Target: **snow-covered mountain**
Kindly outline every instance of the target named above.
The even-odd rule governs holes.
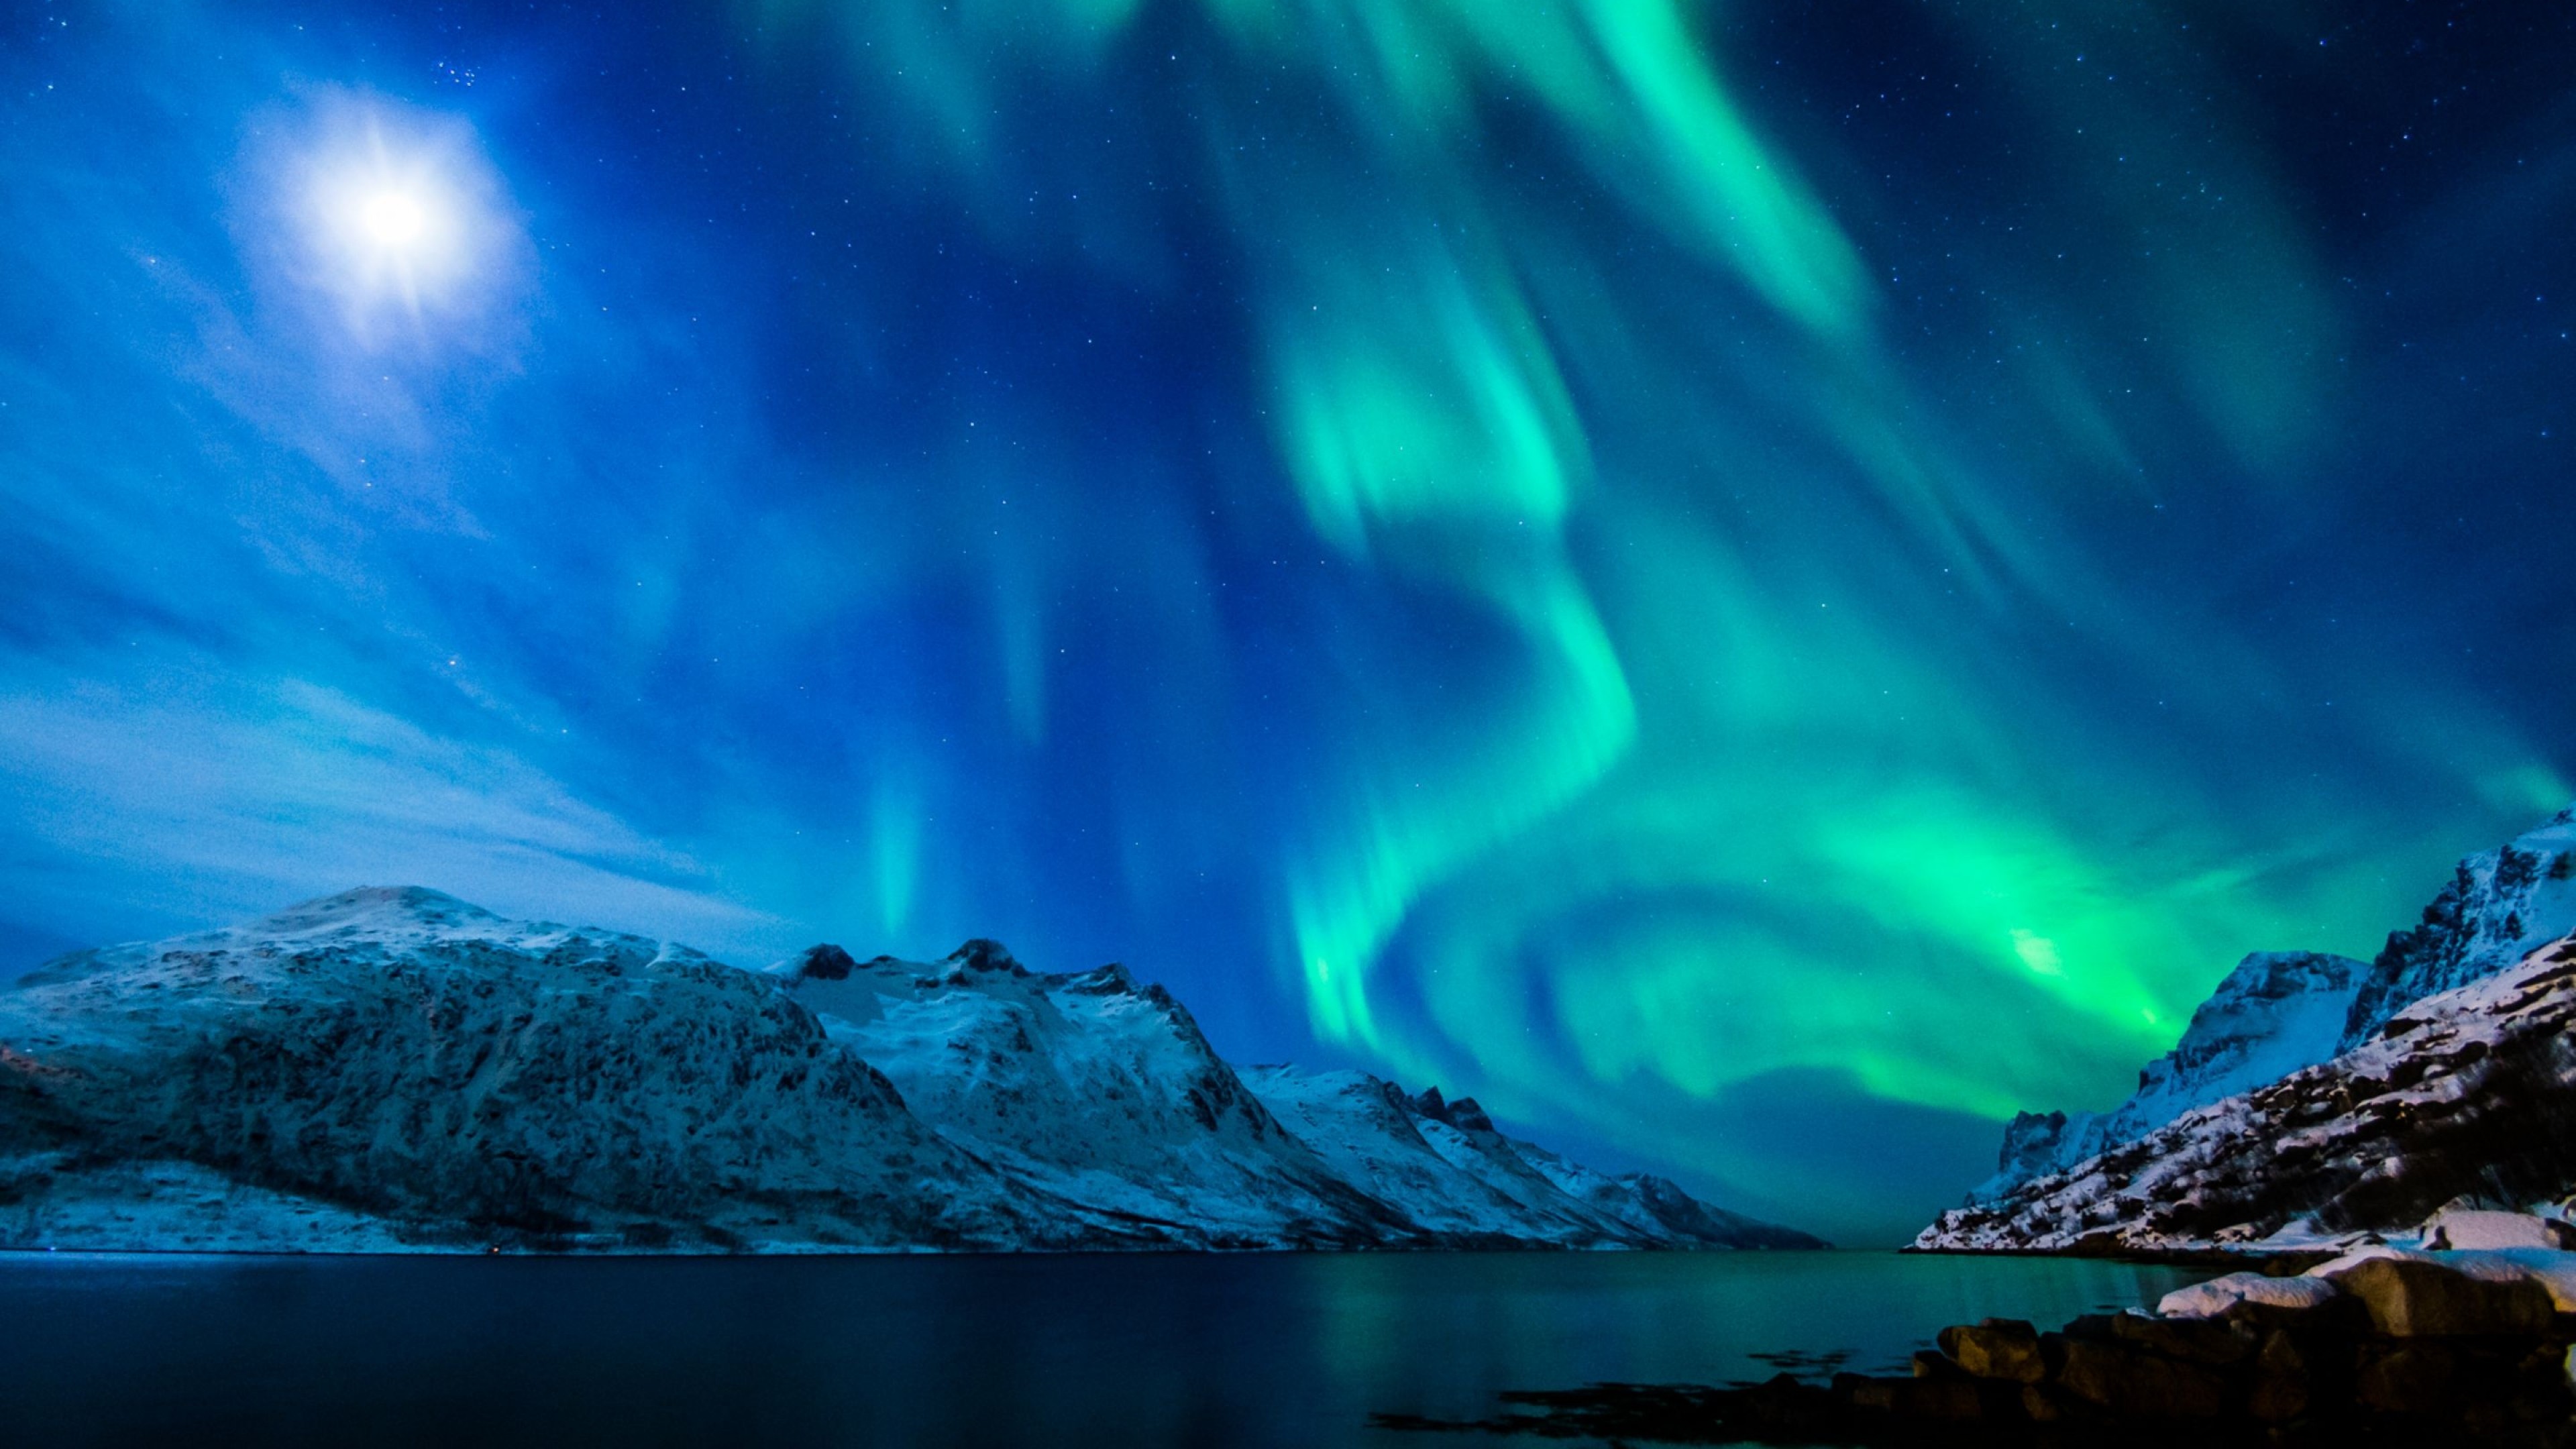
[[[1970,1193],[1971,1204],[2002,1202],[2025,1182],[2068,1170],[2104,1151],[2139,1139],[2186,1113],[2324,1061],[2373,1039],[2409,1003],[2493,975],[2576,928],[2576,805],[2504,846],[2464,859],[2415,927],[2394,933],[2371,963],[2315,952],[2264,952],[2247,956],[2199,1009],[2174,1051],[2143,1069],[2137,1093],[2111,1112],[2021,1113],[2006,1129],[1996,1173]]]
[[[1310,1078],[1266,1068],[1249,1083],[1213,1052],[1181,1004],[1115,966],[1071,975],[1033,975],[992,942],[972,942],[942,963],[861,962],[825,946],[762,973],[739,970],[686,949],[610,932],[507,921],[431,890],[357,890],[229,930],[75,954],[0,989],[0,1246],[473,1251],[488,1247],[804,1251],[1163,1247],[1808,1246],[1815,1240],[1708,1208],[1656,1178],[1606,1179],[1495,1133],[1479,1112],[1350,1074]],[[1386,1111],[1344,1112],[1323,1081],[1366,1082]]]
[[[1815,1247],[1807,1236],[1706,1207],[1657,1178],[1674,1207],[1661,1217],[1644,1207],[1643,1192],[1501,1135],[1471,1098],[1447,1103],[1435,1087],[1417,1096],[1362,1072],[1308,1075],[1286,1065],[1236,1071],[1213,1050],[1185,1008],[1161,987],[1140,984],[1118,964],[1073,974],[1032,974],[996,943],[974,940],[940,963],[856,959],[827,945],[766,969],[845,1046],[889,1075],[916,1115],[957,1144],[1052,1193],[1131,1217],[1138,1225],[1236,1244],[1358,1245],[1423,1234],[1462,1245]]]
[[[977,939],[938,964],[883,958],[860,964],[838,947],[822,946],[768,970],[792,999],[815,1014],[835,1042],[888,1075],[916,1117],[948,1140],[1023,1181],[1129,1219],[1143,1232],[1171,1234],[1175,1242],[1229,1246],[1369,1244],[1420,1231],[1421,1225],[1333,1173],[1306,1142],[1288,1132],[1209,1045],[1184,1007],[1159,986],[1142,986],[1120,965],[1064,976],[1031,974],[996,943]]]
[[[2565,1197],[2576,1178],[2576,935],[2535,950],[2507,970],[2415,1002],[2384,1022],[2377,1036],[2325,1062],[2188,1112],[2151,1133],[2020,1185],[1999,1199],[1946,1212],[1914,1243],[1918,1249],[1981,1251],[2151,1251],[2249,1245],[2299,1246],[2357,1231],[2402,1232],[2458,1198],[2520,1206]]]
[[[684,949],[613,933],[514,923],[428,890],[352,891],[230,930],[82,953],[39,968],[0,998],[0,1240],[154,1246],[156,1207],[130,1200],[133,1171],[178,1172],[185,1201],[167,1202],[172,1242],[266,1246],[269,1219],[313,1205],[341,1230],[461,1245],[559,1234],[634,1246],[906,1243],[958,1247],[1074,1241],[1080,1233],[917,1121],[882,1074],[831,1044],[819,1023],[761,979]],[[101,1210],[140,1220],[144,1241],[99,1243],[86,1225]]]
[[[2026,1180],[2070,1167],[2114,1145],[2136,1140],[2186,1112],[2330,1058],[2339,1049],[2348,1014],[2370,966],[2352,958],[2312,952],[2261,952],[2247,955],[2196,1011],[2174,1050],[2143,1068],[2136,1093],[2108,1113],[2021,1113],[2008,1127],[1996,1174],[1972,1192],[1972,1201],[1997,1201]]]
[[[1288,1065],[1249,1068],[1246,1083],[1290,1130],[1317,1149],[1336,1174],[1440,1233],[1471,1242],[1531,1238],[1566,1246],[1673,1246],[1804,1248],[1822,1246],[1810,1236],[1702,1204],[1665,1179],[1644,1173],[1608,1177],[1499,1131],[1471,1097],[1446,1102],[1436,1088],[1411,1097],[1394,1084],[1358,1071],[1306,1074]]]

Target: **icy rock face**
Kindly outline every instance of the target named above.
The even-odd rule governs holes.
[[[424,1242],[598,1237],[634,1243],[993,1246],[1051,1232],[998,1176],[923,1128],[880,1074],[831,1044],[817,1022],[757,978],[684,949],[612,933],[512,923],[433,891],[357,890],[226,931],[83,953],[47,965],[0,996],[0,1231],[11,1207],[82,1197],[88,1163],[187,1163],[247,1187],[366,1214]]]
[[[1418,1234],[1422,1226],[1333,1174],[1308,1146],[1287,1131],[1210,1046],[1185,1008],[1162,987],[1141,985],[1120,965],[1074,974],[1032,974],[996,943],[978,940],[936,964],[882,957],[860,964],[836,947],[818,947],[769,969],[795,1001],[817,1014],[834,1041],[887,1074],[916,1116],[955,1144],[1041,1191],[1134,1219],[1138,1229],[1186,1246],[1325,1246],[1376,1243]]]
[[[2098,1150],[2099,1132],[2095,1129],[2099,1113],[2054,1111],[2045,1113],[2019,1112],[2006,1126],[1995,1174],[1971,1190],[1970,1202],[1997,1201],[2025,1181],[2059,1170]]]
[[[2347,1049],[2369,1040],[2411,1002],[2475,981],[2519,961],[2535,947],[2576,930],[2576,805],[2501,848],[2465,858],[2414,928],[2392,934],[2350,1004],[2337,1049]]]
[[[2576,1171],[2576,935],[2534,951],[2510,969],[2414,1003],[2385,1023],[2378,1037],[2323,1063],[2190,1112],[2143,1137],[2022,1185],[1999,1200],[1947,1212],[1917,1238],[1916,1248],[1946,1250],[2169,1251],[2370,1231],[2408,1231],[2435,1209],[2462,1198],[2536,1202],[2564,1195]]]
[[[1248,1087],[1279,1122],[1318,1155],[1337,1176],[1434,1231],[1469,1242],[1528,1235],[1555,1242],[1572,1242],[1605,1235],[1607,1228],[1566,1201],[1555,1215],[1532,1215],[1530,1201],[1549,1202],[1556,1195],[1525,1191],[1516,1196],[1493,1180],[1513,1175],[1487,1156],[1469,1136],[1448,1123],[1419,1114],[1415,1100],[1393,1084],[1357,1071],[1306,1074],[1289,1065],[1249,1067],[1243,1076]]]
[[[2104,1141],[2129,1141],[2197,1107],[2272,1081],[2336,1055],[2349,1008],[2369,967],[2353,958],[2314,952],[2261,952],[2247,955],[2196,1012],[2175,1050],[2144,1068],[2137,1093],[2101,1121]]]
[[[1500,1136],[1473,1103],[1414,1097],[1369,1078],[1359,1115],[1299,1087],[1265,1098],[1215,1054],[1180,1002],[1120,969],[1034,975],[993,942],[973,941],[940,963],[861,962],[827,945],[759,974],[631,935],[507,921],[433,891],[354,891],[225,931],[66,956],[0,992],[0,1246],[306,1251],[517,1249],[833,1251],[1402,1246],[1785,1246],[1811,1240],[1709,1208],[1657,1179],[1604,1179]]]
[[[1284,1125],[1313,1148],[1338,1175],[1435,1231],[1467,1243],[1533,1240],[1563,1246],[1819,1248],[1822,1239],[1703,1204],[1663,1178],[1642,1174],[1609,1177],[1500,1132],[1471,1098],[1445,1102],[1436,1088],[1411,1097],[1394,1084],[1356,1070],[1309,1074],[1288,1065],[1248,1068],[1244,1080]]]
[[[2262,952],[2247,955],[2198,1009],[2174,1050],[2143,1068],[2136,1093],[2109,1113],[2020,1113],[2007,1128],[1996,1175],[1972,1191],[1971,1202],[1997,1202],[2026,1180],[2064,1170],[2117,1144],[2135,1140],[2192,1109],[2271,1081],[2335,1055],[2350,1007],[2370,966],[2352,958],[2313,952]]]

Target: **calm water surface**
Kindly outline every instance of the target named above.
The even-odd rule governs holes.
[[[228,1442],[410,1444],[1045,1445],[1443,1446],[1469,1442],[1368,1430],[1371,1410],[1482,1416],[1499,1389],[1565,1387],[1603,1380],[1710,1383],[1770,1376],[1762,1352],[1848,1353],[1858,1369],[1891,1369],[1942,1325],[1998,1313],[2052,1323],[2086,1310],[2150,1302],[2190,1273],[2094,1262],[1831,1254],[1428,1255],[627,1260],[183,1258],[0,1254],[0,1418],[15,1443]]]

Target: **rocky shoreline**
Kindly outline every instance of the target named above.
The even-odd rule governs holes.
[[[2169,1293],[2154,1312],[2084,1315],[2049,1333],[2026,1321],[1994,1319],[1942,1329],[1938,1349],[1916,1353],[1909,1377],[1838,1373],[1822,1383],[1790,1373],[1743,1387],[1601,1384],[1582,1389],[1506,1394],[1502,1413],[1466,1422],[1380,1414],[1372,1423],[1385,1429],[1673,1442],[1799,1445],[2028,1445],[2171,1444],[2186,1434],[2201,1443],[2576,1446],[2576,1389],[2570,1389],[2571,1349],[2576,1349],[2576,1252],[2548,1249],[2428,1252],[2369,1247],[2302,1270],[2288,1257]]]

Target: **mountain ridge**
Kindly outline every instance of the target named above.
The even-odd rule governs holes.
[[[2196,1231],[2248,1242],[2309,1222],[2337,1230],[2397,1230],[2410,1223],[2361,1221],[2366,1203],[2401,1212],[2427,1208],[2409,1192],[2373,1189],[2354,1195],[2339,1158],[2317,1156],[2327,1137],[2387,1150],[2386,1175],[2450,1183],[2469,1196],[2560,1195],[2576,1183],[2576,1140],[2562,1146],[2556,1182],[2542,1184],[2520,1150],[2499,1138],[2404,1134],[2400,1124],[2317,1126],[2362,1101],[2438,1123],[2491,1112],[2506,1100],[2550,1132],[2576,1085],[2576,1067],[2554,1062],[2520,1024],[2531,1002],[2483,989],[2566,961],[2576,934],[2576,805],[2499,847],[2464,857],[2415,925],[2393,932],[2370,963],[2308,951],[2248,955],[2199,1008],[2177,1048],[2142,1071],[2138,1091],[2110,1113],[2020,1113],[2006,1128],[1996,1172],[1918,1237],[1916,1247],[1976,1250],[2063,1250],[2096,1238],[2132,1249],[2194,1246]],[[2391,1090],[2429,1079],[2498,1100],[2435,1104]],[[2427,1010],[2460,1018],[2447,1028],[2468,1060],[2449,1060],[2418,1029]],[[2289,1130],[2304,1148],[2267,1157],[2229,1132]],[[2477,1066],[2506,1041],[2530,1059],[2510,1077]],[[2168,1200],[2186,1182],[2190,1192],[2247,1214],[2241,1222]],[[2469,1140],[2487,1142],[2494,1163],[2459,1162]],[[2229,1179],[2206,1166],[2213,1153],[2231,1162]],[[2564,974],[2539,973],[2553,991]]]
[[[823,944],[760,971],[731,966],[690,948],[595,928],[512,921],[434,890],[362,887],[218,930],[68,954],[0,988],[0,1245],[374,1251],[866,1251],[1310,1248],[1822,1246],[1818,1240],[1700,1203],[1669,1183],[1604,1177],[1501,1134],[1475,1106],[1366,1076],[1228,1065],[1175,996],[1119,966],[1041,975],[981,938],[934,963],[869,959]]]
[[[2394,931],[2369,962],[2314,951],[2259,951],[2246,955],[2200,1006],[2175,1049],[2142,1069],[2137,1091],[2110,1111],[2021,1112],[2006,1126],[1995,1173],[1970,1191],[1970,1203],[1997,1202],[2025,1181],[2071,1168],[2104,1151],[2137,1139],[2190,1111],[2336,1057],[2368,1041],[2410,1003],[2505,970],[2534,950],[2576,929],[2576,804],[2501,846],[2464,857],[2415,925]]]
[[[1912,1245],[1919,1250],[2160,1253],[2232,1249],[2310,1249],[2409,1236],[2446,1208],[2547,1206],[2562,1218],[2576,1166],[2576,934],[2528,952],[2514,967],[2411,1003],[2368,1042],[2270,1083],[2192,1110],[2139,1139],[2115,1145],[2063,1171],[2039,1176],[2001,1198],[1945,1212]]]

